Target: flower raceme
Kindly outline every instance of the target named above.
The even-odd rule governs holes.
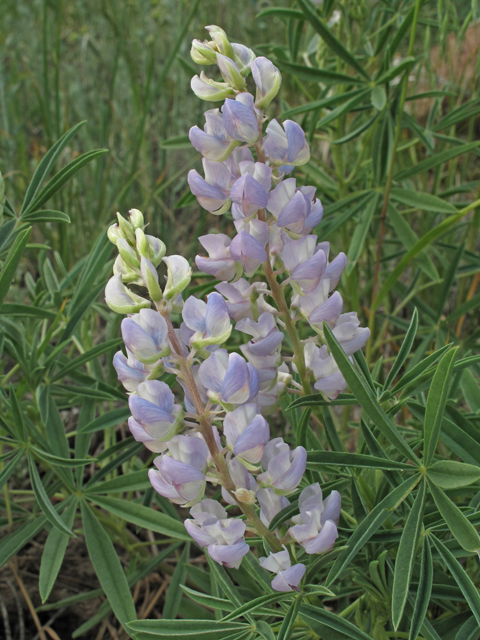
[[[203,155],[203,175],[192,168],[187,181],[200,206],[217,216],[231,212],[233,234],[208,234],[198,238],[204,253],[196,257],[196,268],[219,280],[205,299],[182,295],[192,279],[192,267],[182,255],[167,256],[164,242],[145,233],[143,215],[135,209],[109,228],[108,237],[120,251],[104,295],[111,310],[126,316],[121,326],[126,355],[121,350],[114,356],[114,367],[129,396],[129,427],[134,438],[158,455],[148,475],[155,491],[191,512],[184,525],[193,539],[218,563],[236,569],[249,549],[245,536],[249,531],[261,536],[273,552],[259,563],[274,574],[271,587],[278,591],[300,590],[306,564],[292,563],[288,547],[298,542],[300,558],[330,550],[335,543],[341,510],[341,495],[334,490],[324,501],[319,484],[305,485],[307,451],[303,446],[291,447],[269,424],[266,417],[278,409],[280,396],[287,391],[308,394],[312,386],[328,398],[335,398],[347,385],[324,341],[323,323],[327,323],[348,357],[366,344],[370,331],[361,327],[355,312],[344,312],[342,296],[335,290],[347,261],[342,252],[330,261],[330,245],[315,234],[324,212],[314,187],[297,184],[290,172],[309,161],[310,149],[302,128],[294,121],[266,123],[265,110],[280,90],[281,75],[272,62],[229,40],[221,27],[209,26],[210,41],[191,43],[194,63],[218,68],[219,79],[212,79],[202,72],[192,79],[192,89],[200,99],[225,103],[205,112],[205,126],[192,126],[189,136],[193,147]],[[291,504],[287,496],[301,490],[297,516],[281,519],[273,532],[268,529],[275,517]],[[209,484],[220,485],[223,501],[237,508],[233,518],[218,501],[209,498]],[[180,400],[161,378],[165,374],[176,376],[184,395]],[[284,358],[282,346],[293,345],[293,357]],[[180,326],[172,322],[180,313]],[[164,269],[163,281],[157,269]]]

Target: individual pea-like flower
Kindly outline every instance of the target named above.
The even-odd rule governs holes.
[[[287,495],[293,492],[300,483],[305,472],[307,455],[305,448],[301,446],[296,447],[292,452],[289,447],[280,436],[271,440],[265,447],[261,463],[265,471],[257,476],[257,481],[261,487],[266,488],[270,487],[276,493],[280,495]]]
[[[226,99],[222,109],[224,129],[230,138],[238,143],[254,144],[257,140],[259,136],[259,131],[257,118],[255,113],[253,96],[245,92],[237,95],[235,99]]]
[[[254,164],[254,159],[252,154],[250,150],[247,146],[243,146],[239,147],[236,147],[228,158],[224,163],[230,172],[230,186],[242,175],[241,170],[241,163],[246,162],[250,162]]]
[[[143,257],[147,259],[152,263],[153,267],[157,267],[166,253],[166,245],[158,238],[144,233],[143,229],[137,228],[135,231],[136,245],[136,249],[140,257]]]
[[[218,284],[215,288],[226,298],[227,306],[231,319],[236,322],[244,318],[248,318],[253,319],[254,315],[260,314],[266,312],[274,313],[276,310],[265,301],[264,296],[267,292],[267,283],[259,282],[250,283],[242,277],[237,281],[230,284],[226,282]]]
[[[253,338],[248,342],[240,347],[242,352],[249,362],[253,364],[259,373],[260,383],[266,379],[270,380],[276,377],[277,369],[279,362],[279,349],[285,335],[278,329],[275,318],[271,313],[262,313],[257,322],[248,319],[244,319],[237,323],[236,329],[244,333],[249,334]],[[270,369],[271,375],[268,374]]]
[[[205,158],[212,161],[221,162],[227,159],[232,151],[240,142],[230,137],[225,130],[224,120],[218,108],[204,112],[206,122],[203,131],[197,126],[192,127],[189,132],[190,141],[196,150],[200,152]]]
[[[286,269],[290,274],[290,280],[294,286],[301,290],[302,293],[308,293],[314,290],[318,285],[323,275],[327,265],[327,258],[323,249],[316,245],[316,236],[308,235],[296,240],[291,240],[284,245],[281,255],[282,260]]]
[[[281,511],[287,507],[290,503],[287,497],[276,494],[271,488],[262,488],[257,491],[256,496],[260,506],[260,519],[267,528],[275,516]]]
[[[312,370],[315,381],[314,388],[319,391],[323,392],[329,399],[335,399],[348,386],[332,355],[329,353],[326,345],[319,347],[311,343],[307,343],[304,350],[307,369]]]
[[[254,367],[238,354],[234,353],[229,354],[225,349],[218,349],[209,356],[200,366],[198,375],[201,383],[207,391],[207,395],[214,402],[221,402],[233,405],[239,405],[253,400],[258,393],[259,385],[258,375]]]
[[[129,290],[122,282],[122,275],[118,273],[109,279],[105,289],[105,300],[108,306],[115,312],[121,314],[125,314],[137,313],[142,309],[149,308],[151,304],[149,300],[145,299]]]
[[[262,110],[266,108],[275,97],[279,91],[282,79],[279,70],[274,66],[272,62],[265,57],[261,56],[251,61],[250,66],[256,87],[256,97],[255,104],[257,108]]]
[[[289,554],[284,546],[284,550],[276,553],[270,553],[268,557],[263,557],[259,558],[260,565],[265,569],[278,575],[270,582],[273,589],[280,592],[299,591],[299,585],[306,571],[306,565],[299,563],[292,566]]]
[[[264,417],[257,413],[256,404],[248,403],[240,406],[233,411],[226,414],[223,424],[224,434],[226,438],[227,447],[233,452],[235,456],[240,457],[247,462],[255,464],[260,462],[262,458],[264,449],[270,437],[270,431],[269,426]]]
[[[224,55],[220,53],[217,53],[217,64],[223,79],[227,85],[229,85],[238,91],[244,91],[246,87],[245,79],[240,72],[235,62],[228,55]]]
[[[302,128],[296,122],[287,119],[282,126],[274,119],[268,123],[266,131],[267,135],[264,145],[265,152],[272,165],[279,166],[300,166],[306,163],[310,158],[310,150],[305,138],[305,134]]]
[[[233,58],[240,72],[244,77],[250,74],[251,70],[249,64],[255,59],[255,55],[253,51],[247,47],[241,44],[236,43],[232,43],[233,54]]]
[[[334,327],[341,313],[343,305],[343,300],[339,292],[334,292],[328,299],[313,310],[313,311],[309,317],[309,321],[311,325],[316,326],[321,329],[324,321],[332,328]]]
[[[129,396],[129,407],[133,417],[145,430],[149,435],[157,440],[167,441],[172,439],[181,428],[182,416],[182,410],[180,405],[174,403],[174,395],[166,383],[156,380],[148,380],[138,385],[135,393]]]
[[[138,360],[146,364],[150,364],[157,361],[162,357],[166,356],[170,351],[166,343],[168,329],[165,319],[157,312],[151,309],[142,309],[140,312],[122,320],[121,326],[122,336],[126,347],[133,355]]]
[[[206,481],[205,476],[208,464],[209,450],[203,438],[191,437],[184,435],[178,435],[168,442],[169,453],[156,458],[153,462],[158,469],[150,469],[148,475],[153,488],[161,495],[175,503],[184,506],[190,506],[203,498]]]
[[[146,448],[155,453],[162,453],[167,449],[168,443],[162,440],[159,440],[154,437],[149,435],[141,425],[131,416],[128,418],[128,426],[131,433],[135,440],[142,443]]]
[[[351,355],[365,346],[370,336],[370,330],[367,328],[362,328],[356,312],[351,312],[340,315],[332,331],[344,351],[347,355]]]
[[[315,198],[315,193],[316,189],[313,187],[301,187],[298,191],[296,187],[296,180],[292,177],[282,182],[273,190],[269,194],[267,209],[274,216],[277,221],[277,226],[297,235],[304,235],[310,232],[314,227],[320,223],[323,215],[323,208],[320,201]]]
[[[115,354],[113,360],[113,364],[118,378],[127,391],[131,392],[135,391],[139,384],[143,382],[150,376],[155,374],[160,375],[163,371],[163,361],[161,360],[155,363],[148,365],[136,359],[127,347],[127,357],[120,350]]]
[[[307,554],[325,553],[331,549],[338,536],[337,525],[339,520],[341,508],[341,495],[336,491],[332,491],[328,498],[323,502],[322,491],[318,482],[304,489],[300,495],[299,500],[300,515],[291,518],[294,525],[288,530],[289,535],[304,548]]]
[[[191,79],[191,86],[192,90],[198,98],[207,101],[216,102],[224,100],[226,98],[235,94],[234,89],[226,83],[214,81],[207,77],[205,73],[201,71],[200,76],[196,75]]]
[[[193,333],[189,339],[190,344],[195,348],[202,349],[209,346],[223,344],[229,337],[232,330],[230,319],[226,303],[222,295],[216,292],[212,292],[207,299],[207,303],[192,296],[187,299],[182,312],[182,316],[185,324]]]
[[[234,278],[237,272],[237,266],[230,254],[231,239],[224,234],[210,234],[199,237],[199,241],[207,251],[209,255],[208,257],[197,255],[195,261],[198,268],[202,271],[223,281],[228,281]]]
[[[166,300],[170,300],[177,297],[188,285],[191,279],[192,270],[188,262],[184,257],[177,255],[164,257],[163,260],[167,266],[167,280],[163,295]]]
[[[158,273],[151,261],[142,256],[141,259],[141,265],[140,270],[143,284],[147,289],[152,300],[155,302],[161,301],[163,294],[159,284]]]
[[[256,500],[255,496],[255,492],[257,488],[257,484],[254,477],[249,472],[242,462],[237,458],[233,458],[228,461],[227,465],[230,476],[235,486],[233,493],[236,499],[235,501],[227,490],[223,486],[221,492],[224,500],[229,504],[234,505],[238,503],[236,501],[247,504],[254,504]]]
[[[185,520],[185,526],[190,536],[202,547],[206,547],[211,558],[218,563],[229,568],[238,568],[244,555],[250,550],[244,539],[246,524],[241,520],[233,518],[228,518],[226,510],[216,500],[204,499],[190,509],[190,513],[193,518]]]
[[[230,247],[230,255],[236,262],[242,265],[247,276],[251,276],[257,270],[259,266],[267,260],[267,254],[265,248],[266,241],[262,244],[255,236],[243,229],[232,240]]]
[[[258,210],[266,207],[268,203],[268,194],[271,184],[271,168],[262,163],[245,161],[239,163],[239,168],[241,175],[232,186],[230,196],[233,203],[232,208],[232,214],[235,220],[245,218],[249,218],[255,214]]]
[[[216,215],[220,215],[226,212],[230,206],[230,200],[229,196],[231,175],[230,171],[226,165],[220,162],[215,162],[205,159],[202,160],[205,176],[205,180],[200,176],[197,171],[193,169],[188,172],[188,182],[192,193],[196,196],[199,203],[203,208]]]

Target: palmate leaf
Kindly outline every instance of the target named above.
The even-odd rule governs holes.
[[[426,482],[422,481],[413,506],[410,512],[403,531],[396,558],[392,597],[392,623],[395,630],[397,630],[402,618],[409,591],[410,582],[415,562],[418,541],[422,525],[426,490]]]
[[[418,466],[419,460],[413,451],[400,434],[393,423],[381,407],[373,396],[369,388],[359,375],[348,358],[336,339],[329,327],[324,323],[324,334],[331,352],[345,379],[358,401],[375,425],[381,432],[395,447],[400,452]]]
[[[120,623],[125,627],[127,622],[134,620],[136,616],[135,608],[125,574],[120,563],[117,553],[110,538],[87,504],[82,501],[82,514],[86,545],[91,560],[101,585],[116,616]]]

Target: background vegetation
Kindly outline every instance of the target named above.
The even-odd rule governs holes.
[[[146,474],[152,458],[128,435],[126,398],[110,362],[119,345],[119,319],[104,306],[102,292],[111,271],[113,252],[104,232],[116,213],[134,207],[144,211],[152,233],[162,236],[170,251],[192,258],[198,250],[197,237],[214,227],[229,233],[231,219],[209,217],[189,194],[185,175],[200,159],[187,141],[189,127],[203,122],[204,105],[191,92],[188,81],[198,70],[188,57],[192,37],[204,38],[204,24],[220,24],[232,38],[273,59],[284,75],[277,115],[296,119],[309,134],[313,159],[295,175],[303,182],[316,185],[326,211],[318,236],[331,242],[333,256],[345,250],[350,263],[339,287],[348,310],[357,309],[373,333],[366,356],[356,365],[414,450],[420,446],[430,383],[436,372],[451,376],[447,392],[437,400],[446,407],[438,451],[445,458],[480,466],[478,362],[479,210],[468,206],[479,198],[479,177],[478,6],[465,1],[324,1],[316,13],[310,2],[148,1],[3,1],[0,28],[0,156],[7,197],[0,232],[0,373],[0,483],[3,493],[0,502],[0,623],[13,638],[46,637],[127,637],[121,625],[134,618],[174,617],[216,619],[261,590],[246,568],[231,574],[238,588],[231,596],[227,572],[212,574],[203,555],[189,543],[179,513],[150,489]],[[376,543],[364,546],[325,605],[375,639],[393,637],[391,562],[398,550],[400,532],[408,515],[408,505],[378,532]],[[368,418],[349,399],[322,416],[328,434],[305,409],[286,410],[293,398],[287,399],[273,423],[286,438],[304,437],[309,418],[308,448],[376,454],[393,450],[380,433],[377,453],[368,446]],[[435,546],[433,589],[422,638],[463,639],[480,619],[479,598],[438,567],[450,566]],[[345,514],[339,546],[345,546],[358,525],[386,495],[390,470],[324,464],[311,470],[312,478],[342,490]],[[424,528],[436,532],[476,586],[479,582],[478,562],[441,521],[437,500],[428,499]],[[356,637],[301,618],[290,629],[268,622],[279,639]],[[448,495],[476,525],[480,486],[478,480],[466,487],[448,487]],[[321,584],[336,559],[337,550],[310,571]],[[436,366],[447,344],[458,346],[456,364]],[[223,598],[222,609],[205,608],[200,592]],[[189,291],[208,292],[213,285],[198,276]],[[413,585],[421,580],[421,555],[414,562]],[[419,311],[415,337],[415,320],[404,342],[415,308]],[[407,617],[398,637],[409,637]],[[258,634],[272,640],[260,624]]]

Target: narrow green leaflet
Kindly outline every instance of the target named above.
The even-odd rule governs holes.
[[[370,455],[327,451],[309,451],[307,455],[307,468],[315,470],[324,465],[367,468],[378,469],[416,471],[416,468],[411,465]]]
[[[445,489],[454,489],[472,484],[480,479],[480,467],[451,460],[443,460],[434,464],[427,469],[427,477],[438,487]]]
[[[183,594],[181,587],[184,585],[186,578],[186,564],[188,563],[190,552],[190,542],[187,542],[185,545],[176,567],[172,576],[165,600],[162,616],[165,619],[175,619],[177,616],[180,604]]]
[[[339,40],[335,37],[327,26],[321,21],[312,4],[309,0],[298,0],[298,3],[305,17],[331,50],[340,58],[346,62],[350,66],[367,79],[369,79],[368,74],[358,62],[355,56],[347,50]]]
[[[4,485],[8,480],[11,475],[15,469],[19,461],[24,455],[24,449],[19,449],[16,454],[5,466],[0,472],[0,489],[2,489]],[[11,454],[12,456],[14,452],[12,450]]]
[[[118,346],[123,342],[119,337],[105,342],[91,349],[70,361],[68,365],[60,370],[51,380],[53,382],[62,378],[70,372],[73,371],[77,372],[79,367],[113,348]]]
[[[426,535],[423,539],[422,555],[419,580],[413,614],[411,618],[411,624],[409,636],[409,640],[416,640],[421,629],[427,612],[432,588],[433,578],[433,565],[431,549],[429,540]]]
[[[0,307],[1,307],[7,295],[21,258],[26,247],[30,233],[31,227],[29,227],[18,234],[7,255],[0,274]]]
[[[106,532],[86,503],[82,501],[82,517],[86,543],[89,555],[101,585],[116,616],[123,626],[136,618],[135,608],[125,574],[113,544]]]
[[[368,203],[361,213],[359,221],[355,226],[354,232],[351,240],[347,254],[347,276],[356,268],[356,263],[360,257],[369,230],[376,210],[380,194],[376,193],[372,199]]]
[[[451,345],[446,345],[425,358],[406,373],[396,385],[391,389],[391,394],[395,394],[416,381],[418,377],[432,365],[446,352],[451,348]]]
[[[308,408],[303,411],[301,418],[298,423],[295,436],[296,444],[298,446],[302,446],[307,449],[307,431],[309,427],[309,421],[311,410]]]
[[[22,218],[23,221],[31,223],[46,222],[53,222],[70,223],[71,221],[70,217],[65,213],[60,211],[52,210],[41,210],[25,214]]]
[[[52,528],[46,541],[42,555],[39,576],[39,591],[43,604],[47,600],[54,585],[59,571],[61,567],[69,541],[69,536],[60,532],[57,528]],[[77,501],[75,498],[60,517],[68,529],[72,529],[77,508]]]
[[[304,20],[304,14],[300,11],[292,9],[277,7],[270,7],[263,10],[257,14],[257,18],[260,18],[270,16],[276,16],[289,19],[293,19]]]
[[[428,467],[432,460],[437,444],[443,418],[444,411],[449,389],[451,376],[458,348],[454,348],[446,353],[438,365],[429,390],[426,406],[424,430],[424,464]]]
[[[66,132],[49,150],[45,155],[39,164],[29,185],[22,206],[20,214],[22,216],[27,211],[30,203],[36,195],[48,173],[69,141],[86,122],[86,120],[79,123]]]
[[[278,601],[290,598],[294,595],[293,591],[288,593],[277,593],[269,594],[256,598],[236,609],[223,618],[222,621],[227,621],[232,620],[251,612],[262,606],[278,602]]]
[[[98,483],[93,485],[87,489],[86,493],[112,493],[134,491],[144,491],[151,487],[151,484],[148,478],[148,470],[144,469],[139,471],[128,473],[107,481]]]
[[[127,521],[142,527],[148,530],[154,531],[173,538],[190,541],[191,539],[182,523],[163,513],[136,503],[117,498],[95,495],[88,493],[89,499],[105,509]]]
[[[397,507],[411,492],[421,479],[421,475],[417,475],[407,480],[389,494],[377,505],[374,508],[354,530],[348,542],[346,549],[339,555],[331,569],[326,582],[325,586],[330,587],[344,569],[346,569],[353,559],[373,535]]]
[[[425,501],[426,487],[426,482],[422,480],[413,507],[410,512],[403,531],[396,557],[392,597],[392,623],[395,630],[397,630],[402,618],[408,594],[417,551],[417,546],[422,525]]]
[[[128,407],[124,408],[115,409],[106,413],[85,425],[79,430],[79,433],[84,433],[86,434],[109,428],[109,427],[117,425],[127,420],[131,413]]]
[[[329,84],[357,85],[362,82],[360,79],[325,69],[316,68],[298,64],[291,63],[280,59],[275,59],[274,62],[281,70],[284,70],[301,79],[303,79],[309,82]]]
[[[44,514],[51,524],[62,533],[70,537],[76,537],[69,527],[62,520],[52,505],[49,499],[38,472],[35,461],[32,454],[28,453],[28,465],[32,487],[36,498]]]
[[[162,619],[158,620],[143,620],[133,621],[128,624],[128,628],[135,632],[136,636],[143,638],[155,637],[178,637],[185,638],[190,637],[194,638],[198,637],[202,640],[223,640],[228,632],[232,633],[238,631],[249,631],[250,624],[235,622],[222,622],[207,620],[189,620],[185,619],[171,620]]]
[[[383,410],[353,366],[348,357],[338,343],[330,328],[324,323],[324,333],[329,347],[335,360],[347,382],[356,397],[358,401],[374,423],[386,438],[402,453],[415,464],[419,464],[418,458],[397,430],[395,426]]]
[[[195,590],[181,584],[181,588],[184,593],[196,602],[210,608],[222,611],[234,611],[237,607],[229,600],[222,598],[212,596]]]
[[[428,157],[424,160],[414,164],[398,173],[394,176],[394,180],[400,182],[418,174],[436,167],[465,153],[469,153],[475,149],[480,145],[479,141],[476,142],[464,144]]]
[[[293,625],[296,620],[298,615],[299,609],[302,604],[303,599],[301,595],[299,595],[292,604],[285,616],[282,623],[277,635],[277,640],[290,640],[293,630]]]
[[[409,189],[392,187],[390,193],[391,199],[408,206],[427,211],[442,213],[457,213],[457,208],[452,204],[436,196],[426,193],[422,193]]]
[[[443,543],[435,536],[431,535],[432,540],[438,552],[445,563],[463,594],[465,599],[476,619],[480,626],[480,596],[477,589],[463,568],[458,561]]]
[[[358,405],[359,403],[353,394],[339,394],[335,400],[327,400],[322,394],[318,393],[319,394],[313,394],[300,397],[292,402],[287,409],[288,411],[292,409],[304,406],[335,406]]]
[[[417,332],[418,324],[418,312],[415,307],[412,318],[401,347],[389,372],[384,385],[384,389],[388,389],[408,356],[412,347]]]
[[[480,636],[480,629],[476,618],[473,616],[464,623],[458,631],[457,635],[455,636],[455,640],[477,640]]]
[[[451,532],[463,549],[472,552],[478,552],[480,549],[480,538],[476,529],[469,521],[463,513],[442,490],[438,488],[428,479],[429,488],[436,505]]]
[[[355,640],[371,640],[371,637],[347,620],[334,613],[322,608],[313,606],[308,604],[302,604],[299,609],[299,617],[316,633],[321,633],[321,626],[326,626],[342,633],[348,638]]]
[[[0,568],[4,566],[12,556],[13,556],[29,542],[47,523],[47,519],[43,514],[38,516],[33,520],[28,520],[12,533],[7,535],[0,540]]]

